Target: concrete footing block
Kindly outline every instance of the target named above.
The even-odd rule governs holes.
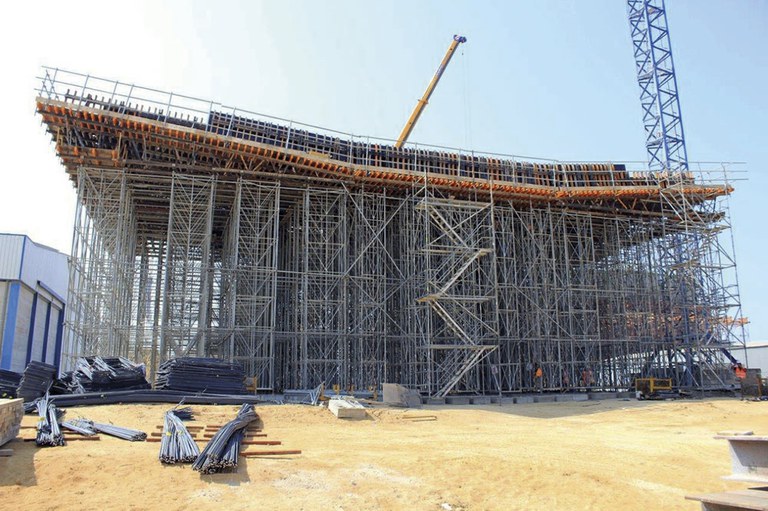
[[[527,404],[534,403],[534,397],[532,396],[518,396],[514,398],[516,404]]]
[[[616,399],[619,395],[615,392],[588,392],[588,399],[593,400],[597,400]]]
[[[534,402],[537,403],[548,403],[555,402],[557,396],[553,395],[536,395],[538,396],[534,396]]]
[[[442,405],[446,404],[446,399],[444,398],[439,398],[427,397],[425,398],[424,399],[424,403],[430,405]]]
[[[470,403],[474,405],[487,405],[492,403],[492,398],[489,396],[475,396],[470,398]]]
[[[446,404],[455,405],[470,405],[470,398],[467,396],[447,396],[445,399]]]

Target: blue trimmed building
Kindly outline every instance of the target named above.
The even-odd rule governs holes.
[[[32,360],[41,361],[58,366],[61,355],[68,277],[68,256],[46,246],[34,242],[26,235],[0,234],[0,368],[20,372]]]

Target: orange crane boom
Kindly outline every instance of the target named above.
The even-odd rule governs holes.
[[[459,45],[467,41],[466,37],[458,35],[454,35],[453,39],[441,63],[429,84],[422,98],[418,101],[416,106],[401,132],[395,144],[395,148],[400,148],[406,142],[419,118],[427,104],[437,84]]]

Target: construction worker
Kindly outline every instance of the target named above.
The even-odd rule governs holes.
[[[747,370],[743,366],[741,363],[737,363],[733,368],[736,378],[740,380],[744,380],[746,378],[747,374]]]
[[[535,386],[538,392],[542,392],[543,390],[543,372],[541,367],[537,365],[535,373]]]
[[[582,386],[586,388],[587,391],[590,391],[592,386],[594,383],[593,373],[590,367],[586,367],[582,369],[581,378]]]

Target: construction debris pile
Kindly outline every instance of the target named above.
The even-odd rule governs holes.
[[[55,366],[35,361],[31,361],[24,371],[18,387],[17,396],[24,399],[25,402],[30,402],[45,395],[50,389],[57,375],[57,369]]]
[[[54,393],[61,394],[79,394],[93,392],[104,392],[124,390],[136,390],[149,389],[150,385],[145,378],[144,365],[134,363],[122,357],[100,357],[82,357],[78,359],[74,370],[65,374],[55,382],[53,389]]]
[[[214,435],[195,461],[193,465],[193,469],[202,473],[207,474],[236,469],[240,452],[240,445],[245,433],[245,429],[252,422],[258,419],[252,404],[243,404],[235,419],[226,424]]]
[[[222,360],[210,358],[185,357],[172,359],[161,364],[157,372],[156,389],[161,390],[172,390],[199,393],[232,394],[241,394],[245,393],[244,381],[245,377],[243,370],[239,365]]]

